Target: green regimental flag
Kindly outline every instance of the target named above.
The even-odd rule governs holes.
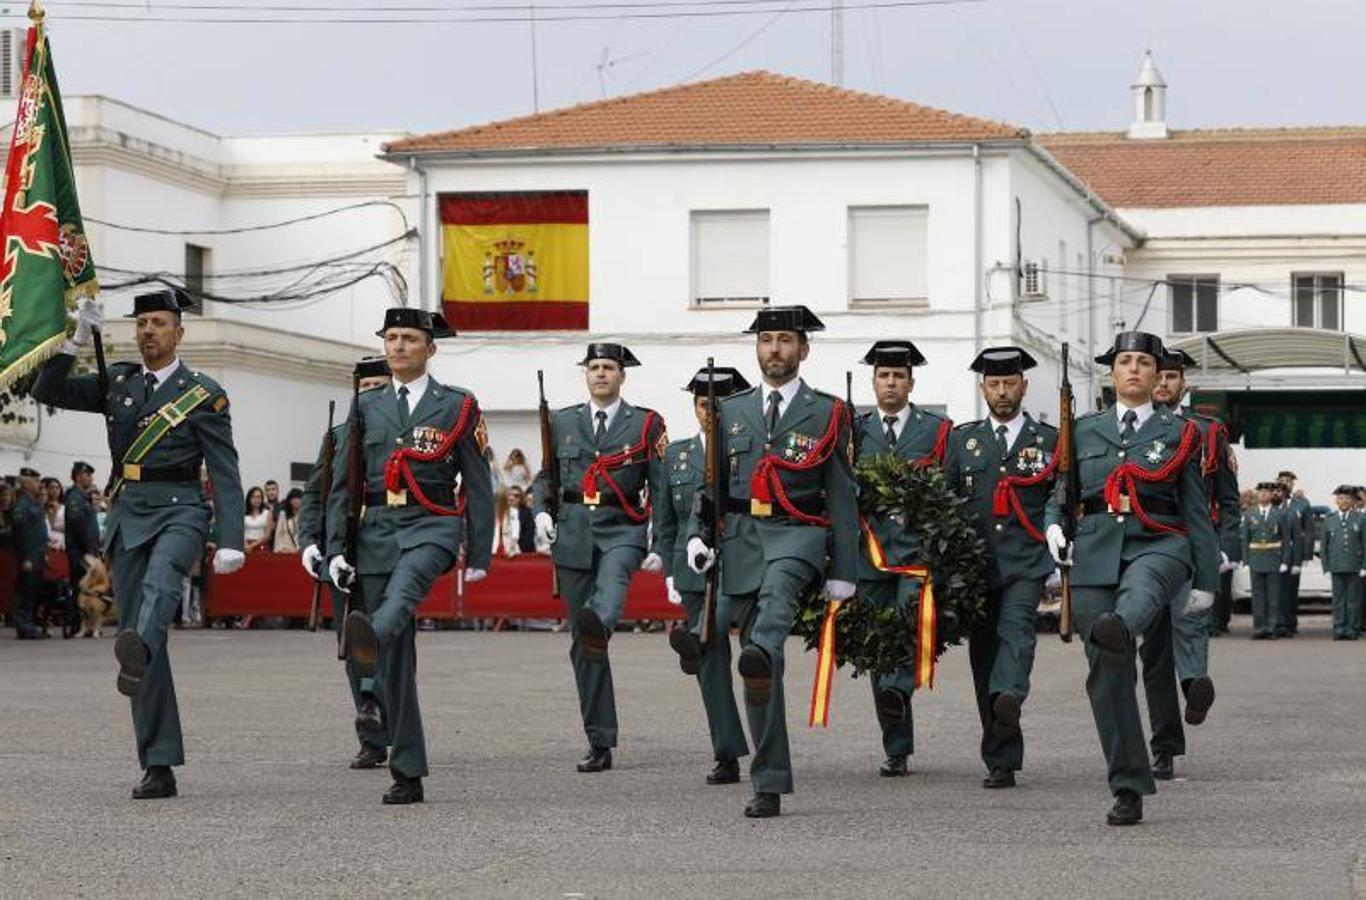
[[[56,352],[66,335],[67,305],[82,296],[95,296],[98,286],[79,206],[62,105],[41,12],[35,3],[29,14],[34,23],[28,30],[21,93],[5,172],[0,234],[3,257],[0,261],[0,391],[34,369]]]

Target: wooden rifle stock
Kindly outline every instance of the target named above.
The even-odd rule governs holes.
[[[1074,399],[1069,370],[1069,345],[1063,342],[1061,356],[1062,377],[1060,382],[1058,440],[1056,448],[1058,476],[1061,480],[1059,495],[1061,511],[1061,527],[1068,544],[1069,562],[1073,562],[1076,512],[1079,502],[1079,482],[1076,464],[1074,437]],[[1071,642],[1073,634],[1072,601],[1070,579],[1070,566],[1060,566],[1061,597],[1059,615],[1059,636],[1065,642]]]
[[[707,358],[708,383],[707,392],[708,419],[706,424],[704,478],[705,501],[700,508],[710,533],[705,542],[717,552],[718,558],[704,575],[704,585],[700,641],[704,647],[709,647],[716,638],[717,626],[716,612],[719,588],[719,544],[723,527],[724,507],[721,484],[722,463],[720,457],[720,415],[715,390],[715,375],[714,358]]]
[[[545,395],[543,370],[537,370],[539,401],[538,412],[539,416],[542,462],[542,470],[547,486],[545,505],[547,511],[553,520],[558,523],[561,494],[561,482],[559,466],[555,453],[555,447],[549,407]],[[551,567],[552,581],[552,597],[559,598],[558,574],[553,563]]]
[[[332,476],[332,460],[335,453],[334,422],[336,401],[329,401],[328,410],[328,426],[323,439],[319,478],[319,500],[317,545],[323,549],[323,566],[325,567],[327,540],[326,516],[327,512],[327,499],[330,493]],[[308,617],[308,627],[310,631],[317,631],[321,620],[321,610],[324,591],[325,571],[315,572],[315,584]]]
[[[353,378],[353,395],[347,430],[347,505],[343,539],[343,556],[353,568],[357,567],[360,524],[362,511],[365,501],[364,427],[360,409],[360,377],[356,374]],[[338,659],[345,660],[349,654],[345,639],[345,621],[353,608],[365,609],[361,596],[361,579],[357,570],[345,595],[342,616],[342,626],[338,634]]]

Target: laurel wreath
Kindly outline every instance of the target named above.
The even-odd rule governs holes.
[[[986,612],[988,547],[974,526],[965,499],[953,494],[939,468],[910,466],[895,454],[883,454],[861,462],[854,470],[860,486],[859,512],[867,518],[900,520],[904,529],[920,536],[923,549],[920,564],[928,567],[933,581],[937,613],[936,658],[949,646],[959,644]],[[915,654],[912,610],[875,606],[857,596],[843,604],[836,616],[836,666],[851,665],[856,676],[867,673],[886,674],[911,664]],[[818,645],[827,600],[817,584],[801,601],[793,632],[804,639],[807,650]]]

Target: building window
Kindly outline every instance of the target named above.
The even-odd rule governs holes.
[[[1195,333],[1216,332],[1218,328],[1218,307],[1219,277],[1215,275],[1169,275],[1168,279],[1171,311],[1171,332],[1176,333]]]
[[[733,303],[766,304],[769,300],[769,210],[727,210],[723,211],[693,211],[692,216],[692,297],[696,306],[709,306]]]
[[[1317,328],[1327,330],[1342,330],[1343,273],[1297,273],[1292,276],[1293,300],[1293,324],[1297,327]]]
[[[900,304],[925,305],[927,301],[927,207],[888,206],[884,207],[850,207],[848,226],[848,253],[850,300],[857,304]]]
[[[203,314],[203,294],[206,289],[206,278],[210,252],[208,248],[188,243],[185,246],[185,265],[184,269],[186,290],[193,302],[190,313]]]

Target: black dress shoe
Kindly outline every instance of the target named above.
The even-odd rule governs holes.
[[[350,763],[350,768],[354,770],[362,770],[378,768],[387,762],[387,749],[370,744],[363,743],[360,749]]]
[[[679,625],[669,632],[669,644],[679,657],[680,669],[687,675],[697,675],[700,668],[700,661],[703,651],[700,641],[687,627]]]
[[[170,767],[154,765],[147,768],[141,781],[132,791],[132,800],[169,798],[177,796],[176,780]]]
[[[1203,723],[1215,699],[1215,692],[1212,680],[1209,676],[1199,676],[1192,679],[1185,685],[1186,700],[1185,719],[1186,723],[1193,726],[1197,726]]]
[[[123,630],[117,635],[114,646],[114,652],[120,667],[117,680],[117,687],[120,693],[130,697],[137,695],[149,664],[149,650],[138,634],[132,630]]]
[[[761,818],[776,817],[780,815],[780,795],[773,793],[767,793],[759,792],[754,795],[746,805],[744,809],[744,816],[748,818]]]
[[[394,782],[383,796],[382,801],[384,805],[403,805],[424,802],[424,795],[421,777],[410,778],[393,772]]]
[[[363,692],[355,720],[356,728],[360,731],[373,734],[384,732],[384,725],[381,710],[376,698],[371,694]]]
[[[344,625],[348,656],[358,677],[372,676],[377,669],[378,649],[378,638],[368,617],[358,610],[352,610],[345,620]]]
[[[751,644],[742,650],[737,663],[737,668],[743,680],[745,701],[750,706],[766,706],[771,698],[772,686],[772,667],[767,654],[758,646]]]
[[[993,768],[988,775],[983,781],[983,787],[989,789],[994,789],[1011,788],[1016,786],[1016,782],[1013,770],[1002,768]]]
[[[1163,752],[1159,752],[1154,754],[1152,765],[1152,774],[1155,779],[1160,780],[1172,780],[1174,776],[1174,759],[1171,753]]]
[[[1120,790],[1116,796],[1115,803],[1107,815],[1106,820],[1108,825],[1117,826],[1128,826],[1138,824],[1142,819],[1142,797],[1135,793],[1127,790]]]
[[[1124,654],[1130,649],[1131,639],[1127,629],[1121,617],[1113,613],[1104,613],[1098,617],[1091,630],[1091,640],[1104,650],[1118,654]]]
[[[738,783],[740,779],[739,762],[734,759],[721,759],[716,761],[714,768],[706,777],[705,782],[709,785],[720,785]]]
[[[579,632],[586,657],[591,661],[601,661],[607,658],[607,646],[610,635],[605,625],[595,611],[586,607],[577,614],[575,622]]]
[[[879,775],[883,777],[902,777],[907,775],[909,770],[908,763],[906,755],[889,755],[884,761],[879,768]]]
[[[1007,690],[998,694],[993,702],[994,726],[998,731],[1008,735],[1019,731],[1019,726],[1022,704],[1022,700],[1019,694]]]
[[[592,773],[606,771],[612,769],[612,753],[610,748],[590,748],[589,752],[577,765],[577,771],[581,773]]]

